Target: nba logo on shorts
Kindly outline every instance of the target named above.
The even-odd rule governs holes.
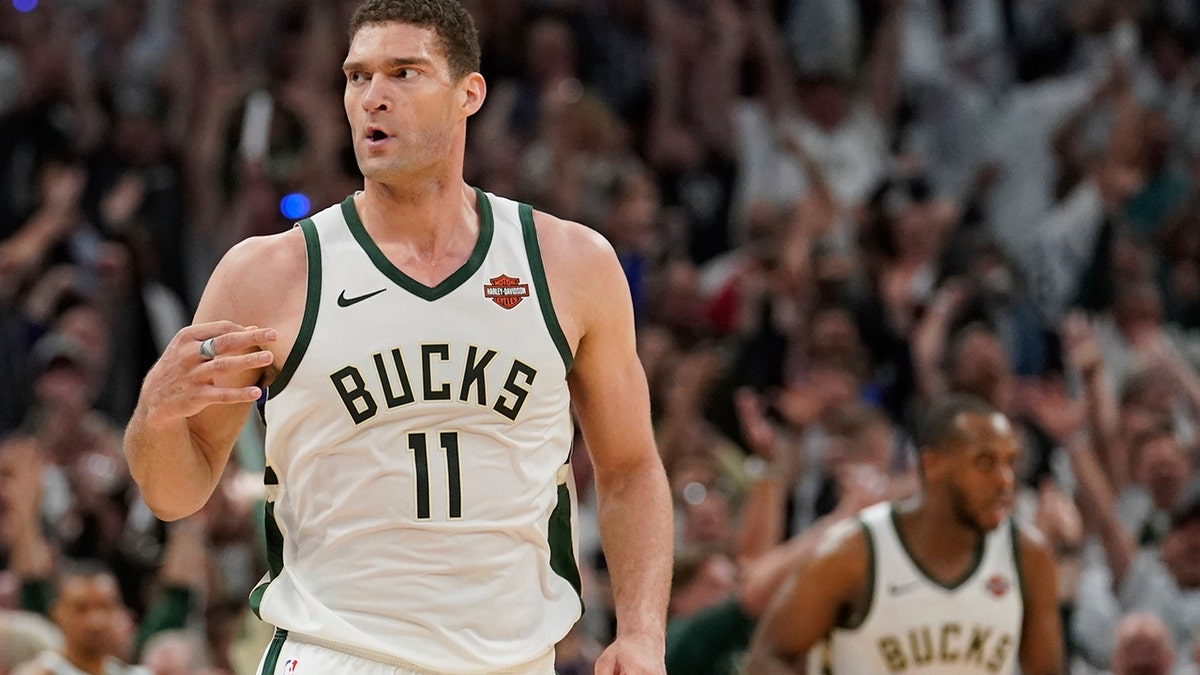
[[[291,675],[296,672],[298,665],[298,660],[294,659],[288,659],[284,664],[284,671],[285,675]]]

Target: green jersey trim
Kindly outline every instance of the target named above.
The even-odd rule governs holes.
[[[518,208],[528,260],[533,276],[533,281],[543,318],[552,339],[563,361],[566,370],[569,374],[573,364],[573,354],[554,310],[539,245],[531,206],[521,203]]]
[[[261,620],[261,615],[260,611],[263,596],[270,583],[269,579],[260,583],[250,592],[249,601],[250,608],[254,615]]]
[[[919,573],[932,583],[944,589],[952,591],[957,589],[974,576],[983,561],[986,537],[981,535],[976,545],[973,559],[966,570],[959,578],[949,582],[943,582],[936,578],[922,564],[913,553],[900,528],[898,511],[894,502],[891,506],[891,520],[898,540],[907,556]]]
[[[839,627],[845,630],[856,630],[862,626],[870,614],[874,600],[876,579],[876,557],[874,537],[869,526],[861,517],[856,520],[864,536],[867,555],[866,596],[862,606],[856,609],[847,619],[844,626]]]
[[[283,550],[284,538],[275,518],[273,502],[267,501],[264,505],[264,525],[266,542],[266,550],[269,573],[267,579],[256,586],[252,591],[249,598],[249,603],[253,613],[261,619],[260,610],[263,597],[270,583],[280,575],[283,567]],[[267,484],[278,484],[278,479],[273,483],[269,482],[269,478],[274,476],[274,472],[268,466]]]
[[[548,537],[550,549],[550,566],[556,574],[571,584],[579,597],[582,613],[583,605],[580,574],[574,553],[571,514],[571,498],[569,489],[565,483],[559,483],[557,494],[557,503],[549,519]]]
[[[1021,547],[1021,539],[1018,525],[1014,519],[1010,518],[1009,521],[1010,534],[1014,565],[1018,582],[1018,588],[1024,598],[1028,597],[1025,575],[1023,571]]]
[[[357,212],[352,195],[342,202],[341,208],[350,232],[378,270],[400,287],[412,294],[427,301],[433,301],[445,296],[460,286],[474,274],[482,265],[492,240],[494,228],[493,214],[489,198],[482,190],[474,187],[477,197],[477,207],[479,215],[479,235],[470,257],[459,269],[434,287],[427,286],[415,280],[393,265],[367,232]]]
[[[307,262],[307,285],[305,307],[301,325],[295,342],[277,378],[268,387],[268,400],[278,395],[285,387],[295,372],[309,345],[315,328],[320,303],[321,289],[321,256],[319,239],[315,225],[311,219],[304,219],[299,224],[305,239]]]

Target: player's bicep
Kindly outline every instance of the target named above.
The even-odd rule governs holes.
[[[609,367],[574,371],[569,382],[573,401],[593,460],[599,473],[636,461],[648,452],[653,451],[653,432],[649,422],[649,394],[645,376],[638,360],[627,358],[611,359]]]
[[[575,294],[576,307],[586,318],[569,378],[572,397],[598,472],[643,461],[654,452],[647,381],[637,354],[632,303],[628,285],[614,253],[605,245],[589,253],[589,278]]]
[[[231,322],[240,328],[257,325],[245,300],[246,295],[264,291],[255,283],[255,272],[253,266],[247,264],[247,253],[240,248],[248,243],[244,242],[228,253],[213,271],[198,304],[193,320],[193,325],[225,321]],[[261,378],[262,368],[218,373],[212,378],[215,385],[228,387],[239,387],[253,385]],[[236,353],[247,353],[251,349],[238,349]],[[223,354],[231,353],[226,349]]]
[[[1056,567],[1052,554],[1039,538],[1022,531],[1015,545],[1019,546],[1024,605],[1024,619],[1022,629],[1020,656],[1022,672],[1028,675],[1045,675],[1061,673],[1063,664],[1063,642],[1061,622],[1058,606]]]
[[[277,304],[279,299],[272,297],[280,283],[268,283],[273,262],[279,260],[278,251],[290,243],[284,235],[272,238],[259,238],[242,241],[226,254],[211,274],[195,313],[193,325],[223,322],[233,323],[224,334],[229,334],[251,326],[266,330],[268,319],[262,309]],[[194,440],[204,447],[207,453],[220,455],[232,446],[254,406],[252,402],[207,407],[188,419],[188,426]],[[259,384],[268,365],[257,367],[240,362],[230,362],[231,367],[213,373],[207,384],[216,387],[234,389]],[[220,348],[222,358],[260,351],[259,347],[245,345]]]

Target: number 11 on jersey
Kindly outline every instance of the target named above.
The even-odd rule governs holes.
[[[413,432],[408,434],[408,447],[413,453],[416,472],[416,516],[418,520],[431,520],[430,505],[430,471],[428,451],[428,432]],[[448,518],[453,519],[460,518],[462,510],[461,495],[461,478],[458,439],[458,432],[437,432],[440,445],[446,456],[447,477],[449,502],[448,509]]]

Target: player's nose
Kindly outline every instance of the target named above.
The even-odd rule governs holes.
[[[1006,464],[1002,464],[997,472],[997,481],[1005,492],[1011,492],[1015,487],[1016,478],[1015,474],[1015,470],[1013,466]]]
[[[390,102],[386,88],[385,76],[379,74],[373,75],[364,92],[362,99],[362,106],[365,111],[370,112],[386,111],[390,107]]]

